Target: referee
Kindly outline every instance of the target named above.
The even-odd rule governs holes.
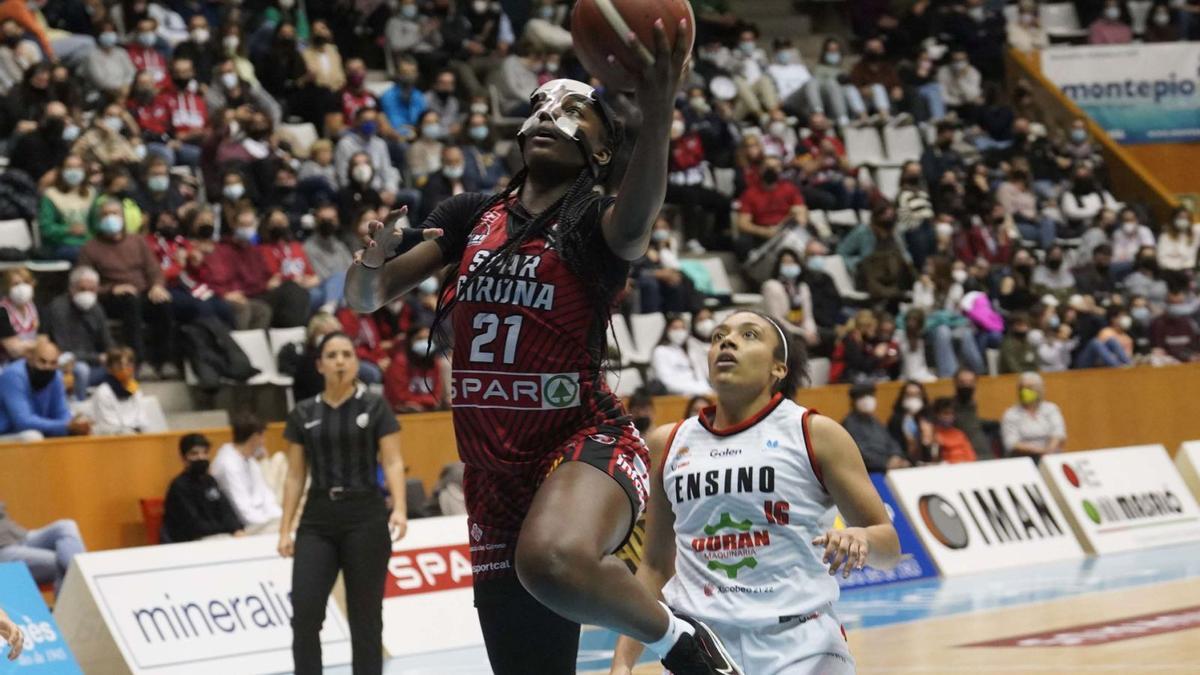
[[[283,434],[288,441],[288,467],[278,550],[283,557],[294,556],[292,582],[294,667],[297,675],[322,673],[322,649],[319,634],[324,620],[327,602],[339,570],[344,573],[347,611],[351,634],[354,675],[379,675],[382,671],[382,602],[392,539],[403,537],[407,527],[404,471],[398,422],[386,402],[356,381],[359,364],[352,341],[342,332],[327,334],[319,344],[317,367],[325,382],[323,392],[297,404],[290,414]],[[295,517],[307,473],[311,470],[311,486],[294,540],[290,529]],[[381,465],[394,502],[391,514],[375,482],[377,462]]]

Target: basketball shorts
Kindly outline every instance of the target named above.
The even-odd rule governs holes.
[[[753,628],[733,626],[705,621],[719,636],[736,663],[749,675],[854,675],[856,666],[849,649],[844,630],[833,611],[827,607],[806,618],[797,617],[771,626]]]
[[[515,575],[514,560],[517,538],[536,492],[548,476],[565,462],[578,461],[591,465],[613,478],[625,493],[631,504],[630,532],[646,508],[649,485],[649,455],[644,443],[632,425],[600,425],[583,429],[549,452],[539,461],[509,472],[491,471],[467,464],[464,475],[464,488],[469,518],[470,548],[477,601],[489,593],[488,582]],[[506,584],[496,584],[495,588],[504,588]]]

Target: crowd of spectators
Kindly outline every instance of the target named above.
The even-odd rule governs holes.
[[[501,189],[519,166],[511,122],[528,112],[528,92],[552,77],[589,78],[571,52],[568,3],[417,0],[311,3],[300,0],[192,1],[0,1],[0,133],[11,176],[23,176],[39,196],[27,214],[40,231],[40,256],[74,264],[67,293],[36,306],[32,274],[8,272],[1,291],[0,344],[29,401],[0,412],[0,432],[54,434],[137,429],[145,422],[132,415],[139,380],[178,377],[183,362],[182,328],[203,321],[231,330],[307,326],[307,341],[282,354],[281,370],[294,377],[297,400],[320,390],[311,345],[330,330],[347,331],[358,350],[363,381],[381,385],[397,412],[446,408],[449,347],[429,332],[439,282],[436,278],[372,315],[358,315],[339,302],[352,251],[362,246],[368,223],[403,205],[419,217],[460,191]],[[669,319],[649,371],[667,392],[694,395],[707,391],[698,351],[713,323],[702,311],[711,281],[686,258],[707,251],[732,251],[770,309],[815,355],[831,359],[831,380],[855,383],[904,378],[920,383],[966,370],[1007,372],[1191,361],[1200,355],[1193,284],[1200,228],[1183,209],[1164,222],[1112,194],[1102,153],[1082,119],[1065,130],[1040,125],[1027,91],[1001,91],[1005,43],[1024,50],[1049,44],[1033,3],[1023,2],[1008,23],[999,3],[982,0],[917,1],[898,12],[885,2],[850,3],[852,36],[826,39],[811,53],[800,41],[763,39],[721,0],[694,0],[699,30],[692,68],[671,129],[668,201],[646,256],[635,264],[624,312],[692,312],[690,321]],[[929,139],[919,160],[901,166],[898,190],[888,199],[869,166],[854,165],[844,142],[848,131],[910,126]],[[1132,35],[1124,2],[1079,8],[1093,42],[1118,42]],[[1192,3],[1158,3],[1141,39],[1184,38],[1196,31]],[[101,397],[105,419],[75,419],[54,391],[71,398]],[[56,343],[58,379],[38,390],[51,362],[32,355],[40,333]],[[813,215],[847,210],[870,215],[849,228]],[[839,294],[842,270],[866,299]],[[387,71],[390,82],[369,81],[369,71]]]

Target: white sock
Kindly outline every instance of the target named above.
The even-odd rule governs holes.
[[[669,622],[667,630],[664,636],[655,642],[647,643],[646,647],[661,659],[665,658],[678,641],[685,634],[694,634],[694,628],[688,623],[675,616],[668,606],[660,602],[667,612]]]

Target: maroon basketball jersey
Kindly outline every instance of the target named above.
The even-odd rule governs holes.
[[[623,406],[606,385],[601,366],[605,329],[594,292],[564,262],[557,243],[557,227],[553,224],[545,236],[533,236],[501,264],[464,286],[468,273],[481,265],[508,240],[510,222],[519,206],[512,201],[484,211],[467,236],[451,292],[458,298],[452,313],[454,341],[451,395],[455,432],[460,455],[465,463],[493,471],[519,472],[556,448],[578,430],[624,418]],[[609,303],[629,267],[609,252],[601,234],[594,237],[598,258],[612,263],[604,272],[606,291],[602,302]],[[599,229],[599,219],[588,225]]]

